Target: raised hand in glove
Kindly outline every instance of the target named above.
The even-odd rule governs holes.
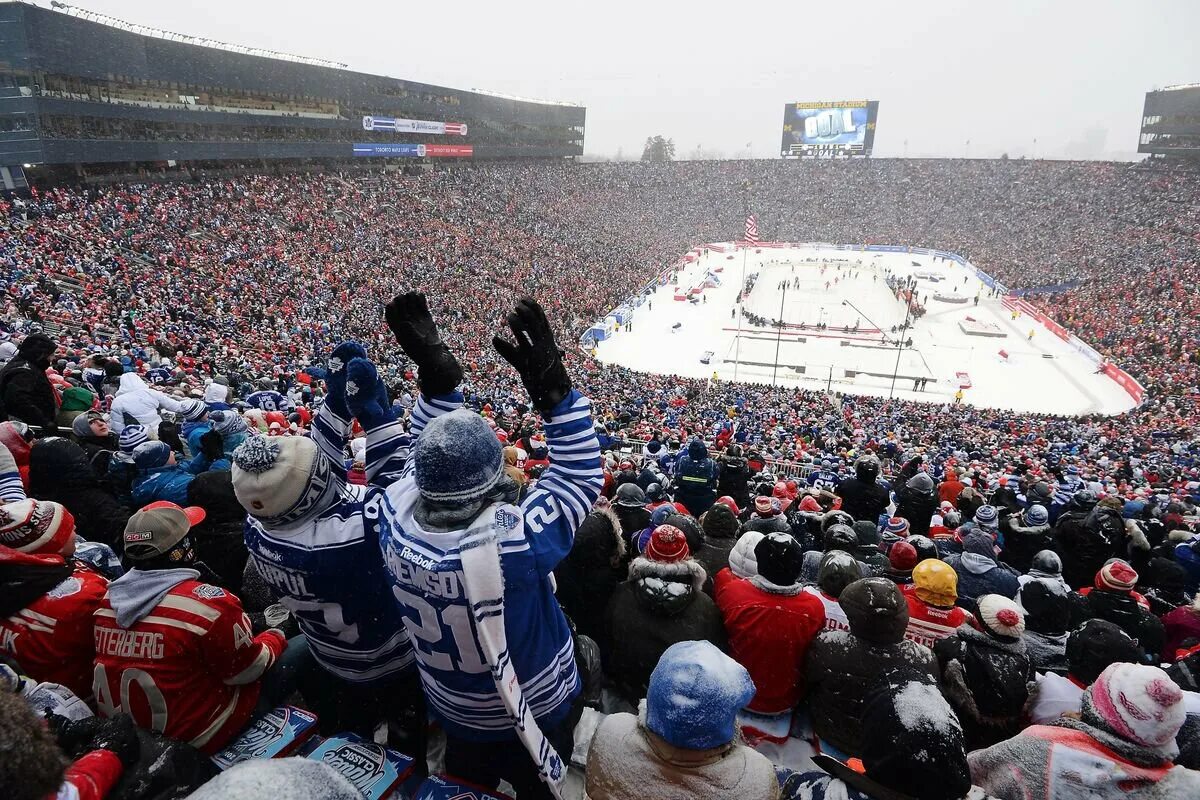
[[[365,358],[354,358],[346,367],[345,400],[350,411],[365,430],[392,422],[394,418],[391,410],[386,388],[373,363]]]
[[[385,315],[388,326],[407,356],[416,363],[418,370],[418,380],[422,393],[428,397],[453,392],[463,379],[463,371],[454,356],[441,339],[428,307],[423,293],[409,292],[397,296],[385,307]]]
[[[327,363],[328,367],[325,377],[327,392],[325,401],[333,412],[341,419],[348,420],[351,414],[345,402],[346,366],[353,360],[357,358],[366,358],[367,354],[365,348],[357,342],[349,341],[340,344],[334,349]]]
[[[516,345],[497,335],[492,342],[501,356],[516,368],[536,408],[543,413],[548,413],[564,399],[573,387],[563,363],[563,352],[558,348],[544,311],[534,299],[527,297],[518,302],[513,312],[508,313],[507,322],[516,340]]]
[[[180,453],[184,452],[184,446],[179,434],[179,428],[174,422],[162,421],[159,426],[158,431],[158,436],[159,440],[169,445],[175,451]]]
[[[220,433],[214,430],[210,430],[200,437],[200,449],[205,458],[211,461],[216,461],[225,457],[223,439]]]

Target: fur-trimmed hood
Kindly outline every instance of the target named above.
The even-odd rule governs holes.
[[[701,593],[707,575],[703,567],[692,558],[670,563],[656,561],[643,557],[637,557],[631,563],[629,569],[629,581],[635,586],[634,594],[642,608],[657,616],[674,616],[683,612],[690,606],[695,596]]]

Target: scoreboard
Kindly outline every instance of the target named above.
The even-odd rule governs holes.
[[[822,157],[869,156],[872,151],[879,101],[852,100],[848,101],[801,102],[785,104],[781,153],[782,157]]]

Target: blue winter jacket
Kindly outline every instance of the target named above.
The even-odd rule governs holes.
[[[715,462],[709,457],[705,444],[697,439],[689,443],[687,453],[675,465],[675,473],[677,487],[675,499],[684,505],[694,517],[698,517],[714,504],[719,470]]]
[[[132,498],[135,505],[139,507],[155,501],[169,501],[184,507],[188,505],[188,487],[197,474],[210,470],[231,470],[230,462],[224,459],[212,462],[201,454],[188,461],[180,462],[173,466],[140,470],[133,483]]]

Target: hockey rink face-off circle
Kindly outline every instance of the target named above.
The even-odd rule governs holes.
[[[621,326],[595,347],[599,360],[653,373],[794,386],[887,397],[896,373],[894,393],[899,398],[951,403],[961,388],[963,402],[979,406],[1051,414],[1121,413],[1135,405],[1129,395],[1081,354],[1030,317],[1013,314],[970,269],[945,258],[905,253],[880,253],[807,247],[709,253],[680,269],[677,282],[661,286],[633,311],[628,328]],[[907,309],[888,286],[889,276],[895,283],[915,279],[915,295],[926,312],[919,319],[910,315],[905,347],[896,347]],[[737,303],[745,259],[745,278],[755,283],[747,296]],[[782,318],[782,330],[772,323]]]

